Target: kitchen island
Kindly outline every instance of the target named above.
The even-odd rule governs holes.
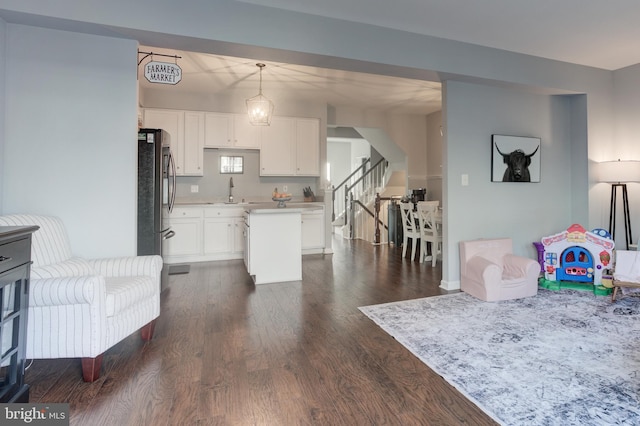
[[[299,207],[274,208],[271,204],[257,204],[245,206],[245,242],[244,261],[248,272],[256,284],[264,284],[277,282],[298,281],[302,279],[302,214],[303,208]]]

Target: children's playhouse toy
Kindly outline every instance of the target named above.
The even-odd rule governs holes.
[[[562,288],[567,288],[591,290],[595,293],[604,295],[609,294],[610,290],[602,285],[603,272],[611,267],[615,243],[606,231],[599,229],[590,232],[585,230],[580,224],[573,224],[566,230],[560,233],[546,237],[541,240],[544,250],[544,279],[540,281],[543,287],[556,290]]]

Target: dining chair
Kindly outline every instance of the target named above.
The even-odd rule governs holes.
[[[431,244],[431,255],[432,266],[436,266],[437,255],[442,252],[442,243],[443,239],[441,229],[441,225],[436,221],[436,217],[439,201],[425,201],[417,203],[417,211],[421,243],[420,264],[429,258],[427,251],[427,244]]]
[[[408,244],[408,239],[412,238],[412,245],[411,260],[415,260],[415,256],[417,244],[420,237],[420,232],[417,228],[413,213],[413,203],[400,203],[403,229],[403,246],[402,257],[405,258]]]

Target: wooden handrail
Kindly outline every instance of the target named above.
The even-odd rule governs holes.
[[[394,198],[388,197],[380,197],[380,193],[376,193],[376,196],[374,204],[374,212],[375,210],[374,217],[375,226],[374,235],[374,244],[379,244],[381,240],[381,237],[379,224],[382,223],[379,218],[381,206],[381,201],[385,201],[385,200],[389,201]],[[383,225],[388,231],[388,225]]]

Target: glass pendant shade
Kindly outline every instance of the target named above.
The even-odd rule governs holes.
[[[249,120],[252,125],[261,125],[266,126],[270,125],[271,119],[274,109],[274,105],[272,101],[265,97],[262,93],[262,70],[266,65],[259,63],[255,65],[258,66],[260,70],[260,79],[259,94],[246,100],[246,102]]]
[[[260,93],[252,98],[246,100],[247,109],[250,123],[253,125],[270,125],[271,118],[274,110],[274,103]]]

